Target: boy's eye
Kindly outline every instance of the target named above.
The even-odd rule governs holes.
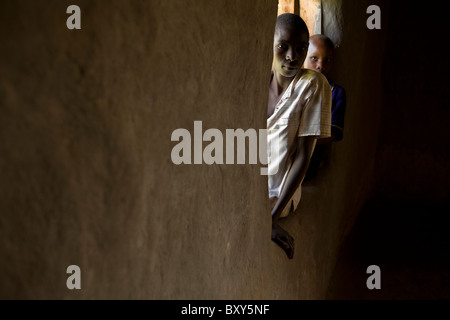
[[[306,44],[302,46],[302,50],[304,51],[308,50],[309,46],[309,44]]]
[[[308,48],[308,46],[307,45],[303,45],[297,48],[298,53],[299,52],[302,52],[307,50]]]
[[[287,49],[287,45],[285,44],[278,44],[276,47],[279,49],[286,50]]]
[[[316,61],[319,59],[315,56],[313,56],[312,55],[311,60]]]

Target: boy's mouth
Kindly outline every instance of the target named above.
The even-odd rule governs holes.
[[[298,66],[295,66],[283,65],[283,68],[289,71],[293,71],[298,69]]]

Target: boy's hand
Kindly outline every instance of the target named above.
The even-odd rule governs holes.
[[[294,239],[290,236],[288,232],[282,228],[277,224],[273,224],[272,227],[272,232],[271,239],[285,251],[289,259],[292,259],[294,254]]]

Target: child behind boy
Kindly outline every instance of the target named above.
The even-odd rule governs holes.
[[[334,83],[329,77],[331,71],[334,63],[335,47],[332,41],[324,35],[312,35],[310,39],[309,49],[304,63],[304,67],[322,73],[327,79],[332,89],[332,112],[331,131],[332,137],[325,139],[319,139],[310,162],[308,170],[305,177],[305,181],[309,181],[315,177],[320,167],[328,161],[331,142],[337,142],[343,139],[343,133],[346,104],[346,93],[344,88]]]

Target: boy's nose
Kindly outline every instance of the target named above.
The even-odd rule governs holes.
[[[294,61],[296,59],[296,55],[295,50],[290,49],[287,53],[286,55],[286,59],[290,61]]]
[[[316,68],[320,73],[323,69],[323,67],[321,62],[319,62],[316,64]]]

